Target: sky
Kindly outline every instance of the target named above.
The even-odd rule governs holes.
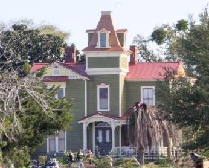
[[[127,40],[127,45],[131,45],[134,37],[138,34],[149,37],[155,27],[167,23],[172,24],[181,19],[187,19],[189,14],[193,14],[196,19],[198,15],[209,3],[209,0],[0,0],[0,22],[8,23],[12,21],[16,21],[24,19],[32,19],[35,24],[47,24],[54,25],[64,31],[72,33],[67,43],[75,43],[78,49],[81,50],[87,46],[87,35],[85,32],[86,29],[92,29],[96,28],[98,22],[102,11],[112,11],[117,30],[125,28],[128,29]]]

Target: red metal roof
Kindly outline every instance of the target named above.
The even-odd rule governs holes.
[[[32,73],[33,72],[37,71],[46,66],[50,64],[47,63],[34,63],[32,67],[31,68]]]
[[[126,76],[126,80],[160,80],[164,79],[166,73],[166,69],[170,71],[173,71],[177,73],[179,67],[182,66],[181,62],[141,62],[134,65],[129,65],[129,72]]]
[[[44,76],[43,78],[43,82],[66,82],[68,80],[68,76]]]

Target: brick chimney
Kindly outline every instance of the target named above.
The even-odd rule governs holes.
[[[65,49],[65,63],[76,63],[76,47],[74,46],[67,46]]]
[[[132,45],[131,44],[130,49],[132,52],[132,54],[130,56],[130,64],[133,65],[137,64],[138,62],[138,49],[136,45]]]

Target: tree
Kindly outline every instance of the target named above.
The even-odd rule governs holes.
[[[58,29],[58,28],[53,25],[42,25],[39,27],[37,28],[39,29],[41,34],[49,34],[51,35],[60,37],[63,41],[65,41],[69,38],[70,34],[71,33],[68,33]]]
[[[172,157],[170,156],[171,150],[170,138],[172,138],[174,134],[173,133],[174,129],[173,125],[163,119],[163,115],[159,113],[158,114],[156,109],[149,108],[148,109],[146,104],[142,103],[136,102],[134,106],[130,109],[128,113],[129,119],[128,124],[129,122],[128,130],[129,128],[129,138],[131,142],[131,144],[137,146],[139,151],[138,153],[140,164],[144,164],[144,157],[145,151],[148,146],[151,150],[154,147],[159,146],[163,138],[163,135],[165,135],[166,139],[169,144],[167,150],[168,148],[168,155],[170,159]]]
[[[60,38],[52,35],[40,35],[38,30],[28,30],[26,25],[13,25],[13,30],[2,31],[0,35],[0,41],[1,51],[0,56],[1,60],[0,71],[0,147],[2,154],[3,162],[7,162],[10,160],[15,163],[15,167],[23,167],[28,165],[29,156],[37,146],[44,142],[48,135],[56,134],[60,130],[65,130],[69,128],[69,124],[72,119],[72,114],[70,113],[71,101],[64,98],[59,100],[55,99],[55,95],[57,94],[58,88],[47,89],[45,85],[42,82],[42,76],[44,72],[44,69],[36,73],[31,73],[29,64],[37,60],[41,61],[45,60],[49,61],[53,61],[58,55],[60,47],[64,44]],[[44,53],[47,58],[43,57]]]
[[[16,25],[12,25],[12,29],[3,31],[0,33],[1,41],[1,45],[0,49],[1,59],[0,57],[1,62],[6,60],[8,59],[13,60],[12,62],[17,64],[18,60],[26,60],[30,63],[28,64],[32,64],[35,62],[52,62],[56,60],[62,60],[62,55],[63,55],[62,51],[66,44],[65,44],[63,39],[58,36],[56,36],[52,34],[41,33],[39,29],[32,28],[30,29],[25,25],[20,25],[14,24]]]
[[[191,150],[208,151],[209,149],[209,144],[208,140],[209,136],[209,126],[208,122],[209,114],[209,85],[208,87],[209,79],[209,55],[208,57],[209,49],[209,22],[208,9],[206,8],[199,16],[199,20],[198,24],[191,20],[189,22],[187,30],[185,32],[185,26],[176,26],[177,31],[183,31],[182,36],[178,36],[176,42],[179,48],[178,57],[180,57],[186,69],[187,73],[191,78],[167,78],[170,83],[170,89],[166,86],[161,86],[161,90],[158,91],[160,101],[158,107],[160,111],[164,113],[167,119],[172,122],[178,124],[182,128],[191,130],[193,136],[190,136],[184,146],[185,149]],[[187,25],[184,21],[183,25]],[[182,23],[179,20],[178,24]]]

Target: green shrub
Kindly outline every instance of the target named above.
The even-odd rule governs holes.
[[[161,166],[167,166],[171,164],[171,162],[168,158],[164,156],[160,156],[158,160],[157,159],[156,164],[160,165]]]
[[[39,156],[39,160],[38,158],[39,162],[39,164],[44,165],[45,165],[45,164],[47,160],[47,156],[46,156],[42,155],[44,156]]]

